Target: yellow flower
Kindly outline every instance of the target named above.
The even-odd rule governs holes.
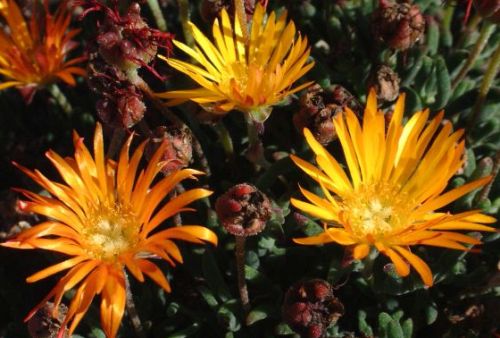
[[[38,17],[35,12],[30,21],[26,22],[19,8],[14,0],[0,0],[0,16],[4,18],[8,27],[8,32],[0,30],[0,74],[6,79],[0,83],[0,90],[10,87],[27,87],[32,89],[38,86],[43,86],[55,82],[59,79],[70,85],[75,85],[74,75],[84,75],[86,70],[75,65],[83,61],[85,57],[79,57],[66,61],[67,54],[77,46],[71,39],[78,34],[78,30],[68,30],[71,17],[66,8],[67,2],[63,1],[54,15],[49,14],[47,7],[43,13],[45,20],[42,24],[38,21]]]
[[[73,297],[62,327],[69,323],[70,336],[89,307],[95,295],[101,294],[101,324],[108,338],[115,337],[123,315],[126,299],[125,268],[140,281],[144,281],[144,275],[149,277],[167,292],[171,290],[169,283],[159,268],[147,258],[162,258],[173,266],[178,262],[182,263],[181,253],[173,239],[202,244],[204,240],[217,245],[217,237],[210,229],[196,225],[188,225],[159,230],[159,226],[168,218],[182,211],[191,210],[185,207],[193,201],[209,196],[212,192],[201,188],[189,190],[163,203],[164,198],[178,183],[187,178],[194,178],[202,173],[192,169],[178,170],[151,185],[165,163],[160,160],[165,149],[164,144],[154,154],[145,170],[137,172],[138,165],[142,157],[145,143],[141,144],[129,158],[130,137],[123,147],[117,163],[104,157],[102,127],[98,124],[95,132],[93,157],[76,132],[74,136],[75,153],[74,158],[63,158],[50,150],[46,154],[63,179],[64,183],[53,182],[37,170],[33,171],[17,166],[53,196],[49,197],[18,189],[30,200],[23,203],[23,210],[46,216],[48,220],[25,231],[16,238],[4,243],[3,246],[21,249],[40,249],[67,254],[69,258],[38,272],[27,278],[28,283],[35,282],[62,271],[70,269],[43,300],[28,314],[28,319],[50,299],[54,299],[56,310],[65,292],[79,285]]]
[[[292,84],[313,68],[314,62],[307,63],[310,51],[306,37],[295,37],[296,30],[293,22],[286,23],[286,11],[278,19],[273,11],[265,21],[265,8],[258,3],[252,20],[248,44],[244,40],[241,24],[236,14],[233,27],[226,10],[222,10],[220,19],[216,19],[213,25],[213,34],[215,45],[194,25],[190,23],[197,46],[192,48],[178,41],[174,41],[175,45],[199,63],[202,67],[175,59],[162,57],[172,67],[186,74],[199,84],[201,88],[166,92],[157,94],[161,98],[171,99],[167,104],[174,105],[190,100],[198,103],[214,114],[224,114],[234,109],[251,114],[253,119],[262,122],[269,116],[272,106],[289,95],[309,86],[311,82],[292,88]]]
[[[468,251],[466,245],[481,244],[478,239],[452,230],[479,231],[496,231],[491,227],[483,224],[496,222],[494,218],[475,210],[454,214],[438,210],[471,191],[486,184],[492,177],[481,178],[444,193],[449,180],[463,164],[464,142],[461,138],[464,130],[453,132],[451,123],[443,120],[443,111],[428,122],[429,110],[416,112],[403,127],[404,94],[399,97],[390,121],[387,126],[383,112],[377,109],[376,94],[371,90],[361,126],[352,110],[346,108],[345,114],[339,114],[333,121],[341,144],[349,172],[349,177],[337,160],[316,141],[308,129],[304,130],[305,137],[315,155],[319,169],[307,162],[292,155],[294,163],[321,185],[324,195],[320,197],[301,187],[301,191],[308,202],[292,199],[292,204],[299,209],[324,221],[324,231],[316,236],[294,239],[298,244],[311,245],[333,242],[352,247],[354,259],[361,259],[367,256],[372,246],[390,258],[399,276],[408,276],[411,265],[419,274],[427,287],[433,284],[432,272],[426,263],[409,249],[414,245],[427,245]]]

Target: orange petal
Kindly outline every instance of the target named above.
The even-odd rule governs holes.
[[[346,231],[339,229],[330,228],[318,235],[302,238],[294,238],[293,241],[298,244],[307,245],[313,245],[324,244],[332,242],[335,242],[342,245],[351,245],[357,243]]]
[[[156,283],[161,287],[167,292],[169,293],[171,292],[171,288],[169,283],[160,269],[156,265],[149,261],[144,259],[140,259],[136,261],[142,272],[152,279]]]
[[[400,255],[393,250],[389,248],[388,248],[382,252],[389,257],[393,263],[397,272],[399,276],[404,277],[405,277],[409,274],[410,270],[410,268],[407,262],[402,259]]]
[[[370,246],[367,244],[366,244],[362,243],[364,244],[359,244],[354,247],[353,252],[353,258],[359,260],[360,260],[366,257],[370,251]]]
[[[433,279],[432,272],[427,264],[419,257],[412,253],[408,250],[398,246],[395,246],[394,249],[410,263],[420,275],[425,285],[429,286],[433,286]]]
[[[109,271],[109,275],[103,289],[101,297],[101,324],[103,329],[106,334],[107,338],[115,338],[120,325],[124,312],[126,300],[126,290],[123,272],[114,269]]]

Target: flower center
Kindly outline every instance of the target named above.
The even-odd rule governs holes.
[[[379,183],[377,184],[367,184],[360,187],[350,196],[344,199],[342,205],[344,220],[351,229],[353,234],[358,237],[363,237],[370,236],[376,239],[384,236],[396,230],[403,228],[408,222],[408,218],[411,212],[412,206],[410,198],[405,194],[401,194],[398,188],[387,183]]]
[[[114,208],[104,208],[95,213],[89,220],[87,229],[84,234],[89,252],[94,258],[106,261],[115,261],[117,257],[123,253],[132,249],[136,246],[138,238],[139,224],[133,214],[118,206]]]
[[[251,64],[247,65],[245,62],[237,62],[233,62],[229,67],[229,74],[222,80],[221,87],[235,99],[240,102],[243,106],[253,106],[260,105],[265,102],[265,98],[262,94],[265,89],[263,87],[264,73],[261,67],[255,64]]]

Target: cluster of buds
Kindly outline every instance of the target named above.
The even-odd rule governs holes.
[[[123,15],[118,10],[118,2],[114,0],[111,8],[98,0],[77,0],[74,4],[83,7],[82,18],[93,12],[101,13],[102,17],[98,24],[98,33],[88,66],[88,80],[91,90],[99,96],[96,109],[99,117],[104,123],[112,127],[128,129],[143,119],[146,109],[142,90],[135,85],[141,80],[137,74],[137,70],[142,67],[147,68],[155,77],[162,78],[150,64],[154,60],[159,48],[165,48],[168,54],[172,47],[172,35],[149,27],[140,14],[140,5],[133,1]]]
[[[358,114],[362,111],[362,107],[352,94],[343,87],[338,85],[335,85],[325,90],[317,84],[308,88],[306,93],[301,96],[300,101],[300,110],[293,117],[293,121],[298,131],[302,133],[302,129],[306,127],[311,130],[316,139],[321,143],[325,145],[336,139],[336,134],[332,119],[338,114],[342,114],[344,107],[348,107]]]
[[[395,3],[390,0],[379,0],[379,8],[374,12],[373,19],[373,32],[377,40],[386,44],[391,48],[403,51],[407,50],[423,37],[425,26],[425,20],[418,6],[407,2],[399,3]]]
[[[129,129],[142,119],[146,110],[146,107],[143,101],[143,95],[141,91],[130,82],[126,75],[115,67],[107,63],[94,52],[91,57],[88,67],[88,82],[90,89],[100,97],[96,105],[97,114],[104,123],[113,127]]]
[[[165,142],[166,146],[162,159],[165,164],[162,167],[162,171],[165,175],[169,175],[171,172],[185,168],[189,165],[192,159],[192,141],[193,141],[191,132],[186,126],[172,126],[168,127],[164,126],[158,126],[153,132],[150,138],[146,154],[149,158],[154,154],[159,145]]]
[[[155,57],[159,48],[165,48],[168,54],[172,48],[172,40],[173,36],[169,33],[150,28],[141,16],[139,3],[133,2],[125,13],[121,15],[117,8],[117,0],[113,8],[108,7],[97,0],[80,0],[76,2],[84,8],[82,16],[86,16],[90,12],[101,12],[104,16],[104,20],[100,21],[98,35],[96,39],[99,53],[108,63],[117,67],[124,72],[129,72],[137,69],[141,67],[145,67],[158,77],[162,78],[149,64]]]
[[[286,293],[282,311],[284,321],[296,332],[300,334],[302,338],[319,338],[325,336],[326,330],[329,326],[335,324],[340,317],[344,314],[344,306],[333,294],[333,288],[327,281],[320,279],[313,279],[294,284]]]
[[[381,101],[385,101],[390,102],[394,101],[399,95],[400,83],[400,79],[397,73],[393,69],[386,65],[380,65],[374,69],[370,76],[368,80],[368,86],[375,89],[377,94],[377,98]]]
[[[270,201],[265,194],[252,185],[245,183],[234,186],[216,200],[216,212],[224,228],[232,235],[245,237],[255,235],[259,233],[264,229],[267,222],[271,217],[272,213],[272,206]]]
[[[206,22],[211,23],[218,17],[220,16],[219,14],[224,8],[231,15],[235,12],[234,1],[230,0],[203,0],[201,4],[200,11],[201,16]],[[256,3],[258,1],[266,7],[267,0],[243,0],[246,16],[247,14],[247,20],[251,20],[255,9]]]

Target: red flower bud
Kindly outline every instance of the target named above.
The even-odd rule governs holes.
[[[377,98],[382,101],[390,102],[395,100],[399,96],[400,84],[400,79],[397,73],[395,72],[389,67],[385,65],[377,66],[370,76],[368,80],[368,86],[374,88],[377,94]]]
[[[89,61],[88,70],[88,83],[91,90],[99,96],[96,108],[98,116],[104,123],[114,127],[123,128],[127,129],[132,127],[143,118],[146,108],[143,99],[143,93],[131,84],[123,72],[115,67],[104,62],[98,55],[94,53]]]
[[[154,58],[159,48],[165,48],[168,54],[172,48],[172,34],[160,31],[149,27],[140,14],[140,5],[134,1],[123,16],[117,9],[108,7],[98,0],[79,0],[75,3],[86,8],[82,15],[85,16],[90,12],[99,12],[104,15],[104,19],[100,22],[98,35],[96,39],[99,53],[108,63],[117,67],[125,72],[137,69],[141,67],[145,67],[153,73],[156,77],[162,78],[153,68],[148,65]]]
[[[391,48],[404,51],[411,47],[424,36],[425,25],[425,21],[418,6],[406,2],[402,3],[395,3],[390,0],[379,0],[379,8],[374,12],[373,19],[373,30],[376,39],[386,44]]]
[[[215,207],[217,214],[222,224],[228,232],[236,236],[250,236],[258,234],[264,229],[267,222],[271,216],[271,202],[266,196],[254,186],[244,183],[232,187],[224,194],[217,199]]]
[[[179,170],[188,166],[192,159],[192,135],[189,129],[181,127],[173,127],[159,126],[154,131],[149,146],[148,144],[147,155],[148,157],[152,156],[158,147],[162,142],[166,142],[166,145],[162,160],[166,162],[162,169],[163,174],[168,174],[173,171]]]
[[[343,87],[335,85],[326,90],[322,89],[318,84],[308,88],[306,93],[301,96],[300,101],[300,110],[293,117],[293,122],[300,133],[304,127],[309,128],[317,140],[321,143],[325,145],[332,141],[336,138],[336,134],[333,123],[333,117],[344,111],[344,106],[349,107],[357,113],[361,112],[361,106],[353,96]]]
[[[297,283],[290,287],[285,296],[282,312],[284,321],[296,332],[300,334],[302,338],[317,338],[324,337],[327,328],[331,325],[335,323],[344,312],[344,308],[342,304],[333,294],[333,289],[329,283],[320,279],[315,279]]]

